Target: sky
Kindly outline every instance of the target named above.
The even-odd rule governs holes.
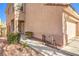
[[[72,3],[71,5],[74,10],[79,14],[79,3]]]
[[[5,12],[7,5],[7,3],[0,3],[0,17],[3,23],[7,22],[6,21],[6,16]]]
[[[7,3],[0,3],[0,17],[3,23],[7,22],[6,21],[6,15],[5,11],[7,6]],[[72,8],[79,14],[79,3],[71,3]]]

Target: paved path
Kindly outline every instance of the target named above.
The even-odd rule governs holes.
[[[45,45],[41,42],[29,39],[25,39],[27,40],[22,40],[20,41],[27,42],[28,45],[37,51],[38,51],[45,56],[66,56],[68,55],[61,53],[63,52],[58,52],[56,49],[49,47]]]
[[[79,37],[77,37],[73,39],[70,39],[68,45],[63,48],[63,50],[74,53],[75,54],[79,55]]]
[[[71,41],[67,46],[62,49],[63,51],[64,49],[64,53],[61,51],[47,46],[43,43],[41,42],[30,39],[22,40],[22,41],[27,43],[28,45],[42,54],[46,56],[63,56],[74,55],[78,55],[79,57],[79,38],[76,39]],[[4,47],[5,46],[7,42],[6,43],[6,38],[2,37],[0,37],[0,55],[2,55],[2,47]]]

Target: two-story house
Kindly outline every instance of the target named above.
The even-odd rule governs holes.
[[[53,35],[53,39],[54,39],[57,45],[62,47],[66,45],[69,41],[70,40],[72,40],[72,38],[78,36],[79,34],[79,15],[71,8],[70,4],[58,4],[54,3],[56,4],[52,3],[54,4],[47,3],[49,4],[43,3],[31,3],[21,4],[17,3],[19,4],[8,4],[8,6],[6,10],[7,18],[7,31],[9,32],[13,32],[17,33],[15,32],[25,33],[26,31],[30,31],[34,33],[34,37],[39,38],[41,41],[42,37],[43,34],[48,35]],[[49,42],[49,39],[48,40]]]

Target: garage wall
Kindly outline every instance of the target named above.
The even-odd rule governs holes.
[[[72,15],[71,17],[68,13],[64,12],[63,15],[64,13],[63,20],[63,32],[64,36],[63,34],[64,45],[66,45],[69,41],[71,38],[76,37],[79,33],[79,28],[78,19],[75,19]]]
[[[63,38],[62,35],[63,37],[62,30],[62,7],[60,6],[47,6],[43,4],[26,4],[26,18],[25,23],[26,21],[25,26],[25,31],[30,31],[34,32],[34,36],[38,38],[42,39],[42,34],[53,34],[54,35],[54,39],[55,39],[58,45],[62,45],[63,41],[62,42]]]
[[[72,38],[70,37],[78,36],[79,34],[79,16],[69,5],[68,8],[64,8],[63,10],[65,14],[67,17],[64,17],[67,19],[63,22],[65,23],[66,21],[69,22],[71,22],[69,23],[73,25],[69,25],[70,27],[69,26],[70,30],[68,32],[73,32],[70,34],[69,35],[70,38],[68,38],[68,35],[66,34],[68,34],[66,28],[67,30],[67,26],[66,23],[64,27],[65,27],[64,31],[64,35],[63,38],[65,43],[69,42],[68,41],[68,39]],[[73,28],[77,27],[76,28],[76,29]],[[74,33],[75,33],[75,34],[74,35]]]

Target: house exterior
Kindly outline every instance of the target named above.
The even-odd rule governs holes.
[[[34,33],[34,37],[39,38],[41,40],[42,40],[42,36],[43,34],[48,35],[53,35],[53,38],[58,46],[62,47],[66,45],[70,39],[71,40],[74,36],[75,37],[79,35],[79,15],[71,8],[70,4],[55,4],[57,3],[53,4],[49,4],[51,3],[46,4],[44,3],[45,4],[41,3],[29,3],[25,4],[8,4],[8,6],[6,10],[7,18],[7,33],[12,32],[16,33],[17,32],[24,33],[28,31],[30,31]]]

